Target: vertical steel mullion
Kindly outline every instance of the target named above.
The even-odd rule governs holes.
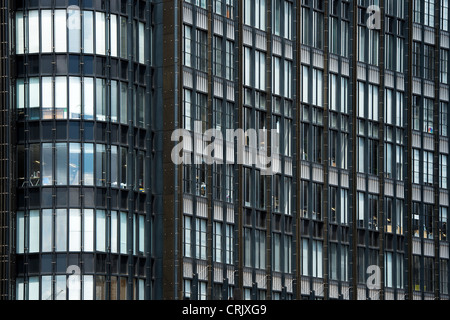
[[[214,267],[213,252],[214,250],[213,245],[214,239],[213,235],[214,231],[214,213],[213,192],[213,165],[208,165],[206,169],[207,192],[208,204],[207,213],[208,217],[207,222],[207,258],[208,262],[207,283],[207,295],[209,301],[214,298]],[[208,85],[207,108],[207,118],[209,123],[212,124],[214,115],[213,106],[214,89],[213,72],[213,52],[214,54],[213,45],[213,30],[214,22],[212,10],[213,11],[212,1],[209,1],[207,7],[207,54],[208,64],[207,68],[208,76]]]
[[[128,109],[127,107],[128,128],[127,143],[129,147],[127,154],[127,187],[131,187],[127,195],[127,205],[128,209],[127,216],[127,252],[128,260],[131,259],[133,251],[133,233],[129,231],[133,229],[133,213],[134,205],[133,201],[135,176],[134,178],[134,158],[133,149],[134,143],[133,139],[134,123],[134,99],[133,91],[134,87],[133,83],[134,75],[133,61],[134,43],[132,42],[133,36],[133,5],[131,0],[128,0],[126,5],[127,21],[127,58],[128,66],[127,99]],[[130,265],[130,261],[127,262],[128,273],[133,275],[132,268]],[[111,297],[111,287],[107,286],[106,294]],[[117,286],[120,291],[120,277],[118,277]],[[127,282],[127,286],[129,286],[129,279]],[[93,153],[97,153],[95,149]],[[109,275],[109,279],[111,279],[111,275]],[[107,284],[108,282],[108,275],[107,277]]]
[[[152,209],[153,203],[153,187],[150,178],[150,174],[147,174],[146,181],[147,195],[145,208],[146,212],[145,217],[145,222],[146,238],[144,242],[145,250],[144,252],[146,257],[145,270],[146,285],[144,290],[144,299],[150,300],[154,298],[152,288],[152,282],[150,281],[154,275],[152,272],[151,267],[154,255],[151,239],[153,238],[153,234],[152,230],[154,220],[152,219],[153,215]],[[151,1],[147,0],[145,16],[147,23],[146,30],[148,30],[145,35],[146,43],[145,48],[147,65],[146,72],[146,107],[154,100],[147,97],[153,97],[150,84],[152,83],[153,67],[153,50],[152,43],[154,27],[148,22],[153,20],[152,17],[153,9]],[[147,149],[146,163],[147,165],[147,172],[152,174],[154,165],[153,162],[152,151],[154,147],[153,142],[152,108],[145,108],[148,110],[145,114],[146,120],[146,129],[147,131],[145,144]],[[119,158],[120,147],[118,147],[118,160]],[[120,92],[120,87],[118,87],[118,92]],[[118,81],[118,86],[121,84]]]
[[[413,248],[412,219],[412,214],[407,213],[412,212],[413,207],[412,200],[412,175],[414,163],[412,163],[412,105],[411,103],[413,98],[412,91],[413,48],[413,14],[414,16],[413,5],[410,1],[405,3],[408,9],[406,17],[407,24],[406,28],[407,32],[406,42],[408,51],[406,65],[407,74],[405,88],[406,86],[406,110],[407,122],[406,133],[407,147],[405,160],[406,162],[406,170],[407,174],[405,175],[406,197],[405,204],[407,220],[406,236],[407,240],[406,254],[407,270],[406,277],[407,299],[413,300],[413,256],[412,252]]]
[[[294,101],[295,108],[294,113],[294,120],[293,122],[295,131],[293,130],[294,135],[293,146],[297,146],[296,147],[293,153],[295,161],[294,162],[294,171],[293,188],[292,192],[296,195],[294,205],[295,214],[293,251],[294,255],[294,268],[293,272],[295,276],[295,282],[293,283],[294,299],[301,299],[301,216],[300,212],[301,208],[301,165],[299,162],[299,155],[297,150],[300,150],[301,142],[301,111],[301,98],[300,89],[301,69],[301,47],[300,43],[301,27],[301,5],[299,1],[294,2],[293,17],[296,21],[294,30],[294,38],[297,42],[297,44],[294,48],[294,68],[295,72]]]
[[[351,11],[354,15],[351,15],[349,28],[352,35],[350,43],[351,43],[352,52],[350,62],[350,75],[351,73],[349,88],[350,86],[350,96],[352,100],[353,115],[351,125],[351,134],[350,138],[351,144],[351,166],[352,170],[349,181],[351,187],[349,194],[351,201],[351,203],[349,207],[352,214],[352,223],[350,237],[352,244],[350,252],[352,257],[350,266],[352,267],[350,293],[349,299],[357,300],[357,270],[357,248],[358,250],[357,242],[358,238],[357,229],[357,196],[357,172],[356,168],[357,158],[356,148],[357,136],[356,132],[357,124],[356,110],[357,100],[357,65],[356,60],[358,52],[357,41],[357,35],[358,26],[357,22],[358,10],[358,6],[355,0]]]
[[[174,258],[175,258],[173,270],[174,283],[172,299],[178,300],[183,298],[183,290],[184,286],[183,279],[183,272],[181,255],[183,251],[183,237],[181,236],[183,231],[183,207],[181,203],[183,188],[183,170],[175,166],[174,181],[175,185],[178,185],[178,191],[173,194],[175,194],[174,205],[174,224],[173,228],[175,240],[174,241],[175,246],[174,251]],[[174,11],[173,21],[175,24],[174,28],[175,42],[174,48],[175,48],[174,56],[175,60],[175,73],[174,78],[176,87],[174,93],[182,89],[182,78],[180,74],[182,70],[183,52],[182,47],[183,25],[183,16],[184,12],[182,4],[178,1],[174,2],[174,7],[171,5],[167,5],[165,0],[164,9],[167,6]],[[179,93],[175,93],[175,109],[179,109],[175,112],[174,127],[180,127],[183,111],[182,112],[183,95]],[[192,218],[191,226],[194,221]],[[171,292],[172,288],[167,291]],[[195,53],[195,45],[193,49]]]
[[[106,73],[105,89],[106,97],[105,96],[106,108],[105,112],[106,120],[106,146],[105,150],[106,164],[106,170],[107,174],[105,183],[107,187],[106,196],[106,212],[105,219],[107,231],[106,232],[106,239],[109,239],[106,245],[106,270],[108,274],[111,274],[111,239],[110,235],[111,225],[111,167],[111,98],[111,33],[111,18],[110,20],[111,11],[108,1],[106,5],[105,15],[107,30],[107,35],[108,42],[105,73]],[[68,146],[69,152],[70,154],[70,146]],[[81,212],[84,216],[84,211]],[[129,289],[132,286],[128,285]],[[127,293],[130,297],[130,292]]]
[[[324,107],[323,122],[324,126],[323,141],[323,176],[324,182],[322,198],[323,204],[322,213],[324,229],[323,242],[323,273],[324,279],[323,288],[323,296],[325,300],[329,299],[329,262],[328,251],[329,243],[328,227],[329,229],[328,220],[328,214],[329,202],[328,198],[329,190],[329,68],[329,27],[330,23],[329,8],[329,0],[324,0],[324,53],[323,90],[323,99]]]
[[[8,75],[9,68],[8,63],[9,59],[8,38],[8,0],[1,1],[0,18],[0,37],[2,52],[4,53],[0,58],[1,67],[0,82],[0,100],[3,106],[0,111],[0,130],[2,139],[0,142],[0,173],[1,175],[0,188],[0,267],[1,271],[0,276],[0,300],[6,300],[13,297],[10,290],[11,258],[12,239],[11,237],[13,226],[8,225],[12,221],[10,212],[11,206],[11,179],[11,167],[7,161],[10,157],[11,151],[10,145],[9,122],[9,112],[7,107],[9,104],[9,80]]]
[[[235,273],[236,293],[233,297],[238,300],[242,299],[243,295],[243,265],[244,253],[243,246],[244,242],[243,223],[244,216],[242,190],[242,186],[238,183],[243,180],[243,170],[242,165],[234,165],[234,182],[235,196],[237,196],[238,201],[235,202],[235,241],[235,269]],[[244,81],[242,76],[244,51],[243,40],[244,13],[241,6],[236,6],[237,16],[237,22],[235,22],[236,52],[236,58],[235,62],[237,66],[237,71],[235,74],[237,84],[236,91],[236,95],[238,104],[234,112],[235,117],[234,122],[235,128],[243,128],[243,106],[244,98],[243,85]],[[235,1],[235,4],[239,4],[241,1]],[[237,163],[237,156],[235,155],[235,163]],[[234,148],[236,145],[233,140]]]
[[[440,6],[442,1],[438,1],[435,4],[434,18],[435,24],[434,26],[435,30],[435,45],[434,50],[435,54],[434,69],[434,93],[435,97],[434,99],[433,126],[435,130],[434,133],[434,152],[433,173],[434,195],[433,218],[434,249],[434,296],[435,300],[439,300],[440,296],[440,251],[439,228],[440,191],[440,172],[439,168],[440,164],[440,115],[440,46]]]
[[[377,159],[378,163],[379,172],[378,176],[379,180],[379,195],[378,214],[379,236],[379,262],[380,273],[379,300],[384,300],[385,296],[385,289],[384,287],[385,283],[384,274],[385,269],[384,260],[385,249],[384,245],[385,241],[385,234],[384,230],[385,226],[384,220],[385,214],[384,200],[385,190],[385,177],[384,164],[385,154],[384,150],[385,140],[385,127],[384,129],[385,121],[384,117],[385,101],[385,21],[385,0],[380,0],[381,22],[381,27],[379,39],[379,44],[380,44],[378,53],[379,61],[379,82],[380,82],[378,98],[379,108],[378,106],[379,130],[379,159]]]
[[[266,64],[266,112],[267,138],[267,156],[269,153],[273,159],[272,136],[271,129],[273,124],[272,109],[272,42],[273,44],[272,35],[273,16],[272,13],[272,0],[266,0],[266,7],[267,11],[266,20],[266,37],[267,41]],[[266,221],[266,282],[267,292],[266,299],[271,300],[272,298],[272,279],[273,275],[272,260],[272,219],[273,207],[272,205],[274,174],[268,177],[264,177],[264,179],[271,181],[266,184],[266,193],[268,201],[266,208],[267,208]],[[272,162],[270,166],[274,166]]]

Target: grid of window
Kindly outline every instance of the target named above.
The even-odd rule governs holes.
[[[421,183],[419,182],[420,176],[420,151],[417,149],[413,149],[413,154],[412,152],[413,158],[413,179],[413,183],[417,183],[416,184]]]
[[[440,49],[440,82],[443,84],[448,84],[448,69],[449,65],[448,60],[448,55],[449,51],[445,49]]]
[[[18,145],[18,187],[57,186],[108,186],[115,188],[129,189],[134,185],[135,191],[145,192],[145,166],[144,151],[135,150],[133,159],[135,168],[134,181],[132,181],[127,169],[128,161],[128,147],[112,146],[107,148],[105,144],[93,143],[45,143],[41,144],[31,144],[26,150],[23,145]]]
[[[24,119],[26,115],[28,120],[47,120],[54,119],[58,120],[71,119],[76,119],[119,122],[123,124],[129,124],[128,112],[129,104],[129,94],[133,97],[132,113],[135,126],[145,127],[146,95],[144,87],[136,86],[130,91],[126,82],[111,80],[108,84],[106,79],[100,78],[65,76],[58,76],[54,77],[32,77],[25,79],[16,79],[16,91],[17,95],[16,104],[19,120]]]
[[[404,72],[404,26],[405,22],[403,18],[403,3],[401,2],[388,1],[385,8],[387,8],[385,22],[386,26],[385,35],[385,61],[386,69],[399,72]]]
[[[15,169],[18,211],[16,215],[14,239],[18,262],[16,292],[16,299],[66,300],[144,299],[149,292],[145,285],[149,232],[144,212],[149,168],[146,156],[145,129],[150,109],[150,95],[145,85],[151,62],[150,51],[151,26],[146,23],[147,1],[135,1],[133,7],[126,6],[126,2],[110,1],[107,13],[104,4],[85,1],[81,8],[72,5],[66,9],[52,9],[54,5],[42,5],[45,9],[24,10],[22,1],[17,4],[19,11],[13,12],[13,38],[11,49],[17,60],[17,78],[12,81],[14,114],[17,115],[18,143],[15,147],[17,165]],[[80,276],[71,276],[73,266],[80,266]],[[23,268],[24,261],[32,261],[33,268]],[[134,84],[128,78],[133,65]],[[134,205],[128,203],[129,194],[135,198]],[[26,201],[28,194],[33,194],[33,201]],[[134,148],[128,148],[130,141],[135,143]],[[24,5],[35,8],[37,3]],[[133,16],[127,16],[129,7]]]
[[[311,46],[318,49],[323,49],[324,43],[324,10],[322,1],[302,1],[302,38],[302,44],[306,45]]]
[[[70,7],[65,10],[29,10],[26,15],[21,11],[16,12],[15,20],[16,24],[16,54],[47,53],[61,53],[65,52],[104,55],[128,59],[127,44],[127,18],[116,14],[107,14],[103,12],[86,11],[75,7]],[[135,57],[137,62],[144,64],[146,60],[145,47],[146,49],[145,25],[143,21],[135,20],[136,27],[134,31]]]
[[[106,299],[104,290],[97,290],[106,287],[104,280],[97,284],[95,292],[93,287],[94,271],[99,274],[97,280],[104,278],[101,274],[105,272],[103,259],[103,269],[98,260],[95,270],[93,261],[85,260],[83,274],[75,278],[68,276],[67,280],[76,282],[66,288],[65,282],[69,268],[80,264],[76,261],[71,260],[74,256],[78,260],[78,255],[65,255],[69,253],[83,252],[88,258],[86,254],[91,252],[116,254],[111,262],[113,274],[122,274],[124,283],[121,287],[122,293],[116,297],[113,290],[111,294],[111,299],[127,299],[127,277],[128,271],[127,256],[130,252],[136,256],[142,256],[146,249],[145,239],[146,229],[144,216],[134,214],[131,221],[126,212],[111,211],[88,209],[74,209],[46,209],[17,212],[16,252],[20,254],[27,253],[42,253],[40,272],[47,275],[41,277],[39,284],[39,277],[35,277],[36,283],[31,286],[23,282],[20,272],[16,283],[17,287],[17,299],[64,300],[68,299],[101,300]],[[133,298],[144,299],[143,279],[133,278]],[[52,285],[51,278],[64,279],[64,287],[56,281],[56,289]],[[46,253],[57,253],[55,268],[53,268],[51,255]],[[145,259],[140,262],[138,275],[143,275],[142,263]],[[27,271],[34,275],[38,269],[32,267]],[[81,286],[79,282],[81,277],[84,278],[82,291],[80,292]],[[128,244],[128,234],[132,234],[132,243]],[[120,271],[119,271],[119,254],[124,254],[120,259]],[[51,276],[55,271],[56,275]],[[114,277],[110,277],[112,282]]]
[[[433,81],[434,79],[434,72],[435,67],[434,66],[435,56],[434,51],[434,47],[429,45],[424,45],[424,49],[423,56],[424,60],[423,67],[423,77],[428,80]]]
[[[434,134],[434,100],[414,95],[411,109],[405,109],[405,89],[399,85],[383,89],[384,97],[379,97],[380,89],[371,79],[356,85],[357,103],[353,110],[357,115],[357,160],[358,172],[377,176],[380,170],[378,153],[382,142],[384,149],[384,171],[386,179],[404,181],[405,127],[405,116],[412,116],[413,130],[425,137],[424,133]],[[329,163],[337,169],[348,169],[349,111],[348,78],[341,74],[329,73],[328,110],[324,111],[323,90],[324,72],[312,62],[311,66],[301,65],[300,97],[302,104],[299,108],[301,160],[317,164],[323,164],[323,122],[327,111],[329,122],[328,141],[324,143],[329,149]],[[273,268],[277,272],[284,272],[283,247],[286,243],[282,228],[284,201],[288,192],[283,186],[289,178],[282,173],[271,177],[271,199],[265,199],[266,193],[260,170],[245,167],[243,171],[243,201],[245,206],[243,235],[244,241],[244,266],[260,269],[267,245],[271,246]],[[247,42],[242,49],[243,62],[244,106],[242,115],[244,129],[265,127],[269,110],[265,110],[265,93],[267,89],[266,68],[271,67],[272,112],[270,125],[281,133],[289,126],[285,121],[291,118],[282,116],[284,104],[292,97],[285,89],[291,71],[290,60],[277,52],[268,58],[261,46],[250,47]],[[385,54],[386,70],[403,74],[405,70],[405,10],[403,2],[386,0],[386,30],[369,30],[366,25],[366,7],[379,1],[359,1],[357,50],[359,61],[374,66],[380,63],[379,51]],[[404,241],[404,199],[397,194],[386,196],[383,201],[384,207],[380,208],[379,195],[361,191],[357,196],[357,216],[361,233],[358,254],[359,281],[364,284],[366,277],[366,266],[378,264],[379,254],[376,235],[382,225],[388,236],[399,236],[396,241]],[[347,1],[330,1],[329,17],[324,17],[323,2],[303,0],[301,4],[300,38],[301,44],[323,50],[323,20],[328,19],[330,53],[345,57],[349,55],[348,41],[350,5]],[[320,224],[322,220],[321,191],[324,186],[316,181],[302,181],[300,191],[303,230],[301,271],[304,276],[322,277],[321,239]],[[260,10],[267,4],[248,0],[242,2],[244,29],[256,28],[256,35],[268,25],[266,19],[271,19],[272,32],[277,37],[290,39],[283,24],[291,18],[286,7],[291,1],[272,1],[271,16],[262,16]],[[412,56],[413,76],[434,82],[435,72],[435,47],[415,41]],[[328,212],[331,223],[339,227],[348,225],[349,190],[334,184],[328,187],[329,203]],[[393,248],[385,248],[385,283],[388,288],[404,289],[404,253],[401,247]],[[427,150],[412,149],[413,183],[429,185],[433,180],[434,153]],[[330,279],[348,281],[348,247],[335,241],[329,248]],[[426,2],[414,1],[413,6],[415,21],[434,29],[436,2],[431,0]],[[268,230],[258,227],[264,206],[269,200],[272,205],[272,243],[265,243]],[[218,43],[212,50],[217,76],[224,77],[223,51],[219,53],[224,41],[216,36],[212,41]],[[425,225],[426,234],[421,231],[422,236],[428,238],[432,231],[428,222],[432,206],[421,204],[415,209],[421,225]],[[447,77],[446,65],[447,53],[440,51],[440,80],[445,85]],[[440,153],[441,183],[446,183],[446,154]],[[446,109],[439,113],[440,135],[446,136]],[[215,231],[216,243],[223,243],[223,224]],[[380,50],[380,32],[386,31],[385,51]],[[363,229],[367,229],[371,248],[364,248],[366,236]],[[379,123],[380,106],[384,108],[384,123]],[[379,140],[380,125],[384,126],[384,141]],[[222,173],[219,169],[213,169],[217,182]],[[282,145],[274,151],[282,151],[286,139],[280,139]],[[384,221],[379,221],[379,211],[384,211]],[[215,109],[215,117],[220,118],[221,109]],[[423,274],[425,263],[421,257],[421,268]],[[328,230],[330,239],[335,237],[332,230]],[[246,293],[250,298],[251,290],[247,288]],[[442,101],[441,109],[446,107],[446,102]],[[219,15],[223,6],[215,10]],[[342,239],[346,240],[344,228]]]
[[[443,189],[447,189],[448,187],[448,182],[447,184],[448,178],[448,155],[442,154],[440,154],[439,159],[439,187]]]
[[[434,128],[433,120],[433,116],[434,104],[433,100],[427,98],[423,98],[423,132],[429,133],[433,133],[433,126]]]
[[[195,44],[196,52],[196,69],[205,72],[207,72],[208,63],[207,40],[207,32],[202,30],[196,30]]]
[[[422,69],[421,71],[422,66],[421,61],[421,54],[420,43],[415,41],[413,41],[413,48],[412,67],[412,72],[414,77],[420,77]]]
[[[244,24],[255,28],[260,30],[265,31],[266,27],[266,0],[242,0],[244,20]]]
[[[292,40],[293,32],[292,24],[293,14],[293,4],[291,1],[281,0],[275,0],[272,4],[273,9],[272,12],[272,25],[273,33],[278,36],[282,36],[288,40]]]
[[[413,21],[416,23],[422,23],[421,10],[421,1],[419,0],[414,0],[413,5]]]
[[[440,120],[439,119],[440,127],[440,135],[446,137],[448,136],[448,105],[450,105],[446,102],[440,102],[440,110],[439,114]]]
[[[59,253],[70,252],[110,252],[116,254],[128,254],[130,249],[128,245],[128,235],[133,233],[131,251],[135,255],[142,255],[145,251],[145,220],[143,215],[133,215],[133,224],[129,224],[128,213],[124,212],[87,209],[43,209],[41,210],[32,210],[28,212],[19,211],[17,214],[16,253],[20,254],[27,253],[42,253],[55,252]]]
[[[207,0],[186,0],[186,2],[191,3],[195,5],[204,9],[206,9],[207,4]]]
[[[424,4],[424,25],[428,26],[429,27],[433,27],[434,29],[434,24],[435,4],[435,0],[425,0],[423,4]]]
[[[359,18],[357,30],[358,34],[357,36],[358,42],[358,61],[366,63],[373,65],[378,66],[379,60],[378,54],[379,46],[380,31],[372,28],[367,28],[366,23],[363,12],[366,10],[360,7],[358,12]]]
[[[109,285],[105,275],[84,275],[80,276],[72,275],[47,275],[43,276],[31,276],[26,282],[23,277],[18,277],[16,281],[16,300],[103,300],[107,299],[116,300],[126,300],[128,291],[128,281],[127,277],[111,276]],[[144,300],[145,296],[145,279],[133,278],[132,285],[132,296],[134,300]],[[110,294],[108,298],[105,294],[108,286]]]
[[[448,23],[449,19],[449,7],[448,0],[443,0],[439,2],[441,3],[440,16],[440,26],[441,30],[445,31],[449,31],[449,27]]]
[[[217,14],[222,15],[231,20],[234,16],[234,4],[233,0],[214,0],[213,3],[214,8],[214,12]]]

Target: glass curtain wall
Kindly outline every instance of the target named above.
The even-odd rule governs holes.
[[[150,194],[149,176],[150,164],[148,153],[151,147],[147,139],[149,134],[152,94],[148,89],[151,82],[151,1],[114,1],[76,1],[77,5],[64,5],[65,1],[39,5],[33,1],[19,1],[13,16],[14,42],[12,46],[17,68],[16,77],[12,82],[16,98],[14,104],[17,129],[17,177],[16,250],[17,256],[15,298],[28,300],[115,300],[148,299],[151,295],[149,282],[151,278],[146,269],[150,262],[150,229],[148,221]]]

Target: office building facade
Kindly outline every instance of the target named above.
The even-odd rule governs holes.
[[[447,0],[405,1],[383,0],[267,0],[113,1],[79,0],[3,1],[2,5],[1,112],[2,142],[0,146],[1,194],[1,296],[5,299],[108,299],[259,299],[433,300],[449,298],[448,187],[448,53],[450,48]]]

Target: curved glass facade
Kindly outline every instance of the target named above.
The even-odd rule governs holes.
[[[151,144],[149,125],[152,96],[150,86],[152,74],[151,57],[151,1],[17,1],[12,26],[13,41],[10,49],[17,73],[11,84],[13,88],[17,138],[15,149],[16,169],[17,206],[14,218],[16,227],[15,240],[16,266],[15,299],[61,300],[150,299],[150,246],[151,194],[149,181]]]

